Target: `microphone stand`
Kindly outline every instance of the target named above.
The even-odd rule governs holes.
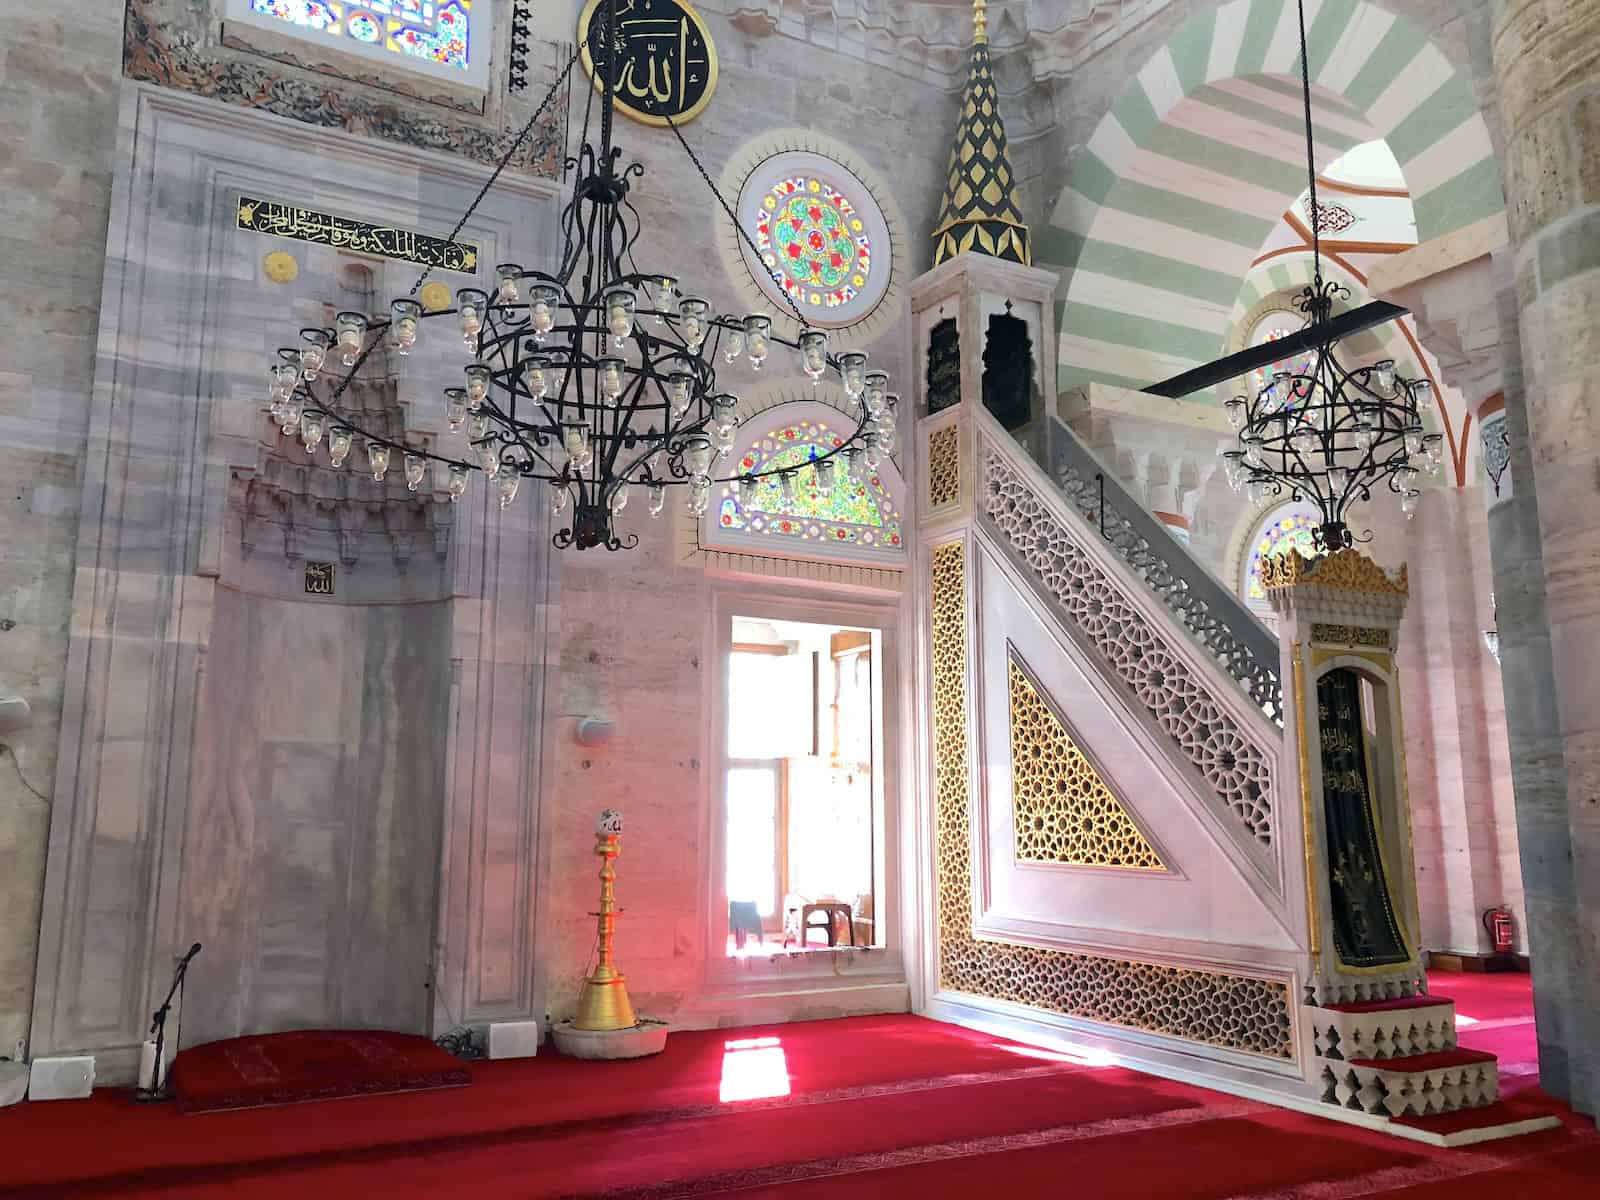
[[[201,944],[196,942],[177,963],[171,986],[162,1004],[153,1014],[150,1030],[155,1039],[155,1058],[150,1087],[136,1090],[135,1099],[139,1102],[157,1102],[167,1099],[166,1090],[167,1081],[164,1075],[164,1038],[165,1024],[175,994],[180,999],[179,1031],[181,1036],[182,990],[185,982],[188,965],[201,949]]]

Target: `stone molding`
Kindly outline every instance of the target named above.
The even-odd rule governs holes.
[[[414,77],[398,80],[350,67],[330,76],[328,67],[292,41],[273,51],[223,39],[220,0],[127,0],[124,30],[123,75],[128,78],[265,111],[309,124],[462,156],[485,164],[498,162],[515,131],[529,119],[570,50],[554,45],[553,60],[533,72],[525,96],[509,97],[504,72],[496,66],[487,97],[475,100],[436,90],[425,94],[426,78]],[[571,75],[511,166],[519,171],[550,178],[560,175]],[[497,21],[492,61],[499,65],[506,57],[506,21]]]
[[[901,72],[952,91],[961,88],[972,46],[973,22],[970,5],[930,3],[920,0],[729,0],[702,0],[700,8],[722,12],[736,29],[750,37],[781,36]],[[1073,69],[1165,8],[1172,0],[1026,0],[988,5],[989,42],[994,60],[1016,60],[1031,80],[1041,82],[1066,79]]]

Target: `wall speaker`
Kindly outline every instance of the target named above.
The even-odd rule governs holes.
[[[28,1093],[29,1101],[88,1098],[94,1086],[95,1060],[91,1055],[73,1057],[37,1058],[32,1062]]]

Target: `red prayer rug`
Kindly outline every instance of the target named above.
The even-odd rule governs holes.
[[[248,1036],[185,1049],[174,1060],[170,1078],[178,1109],[186,1113],[261,1107],[304,1101],[463,1086],[472,1081],[466,1066],[422,1036],[394,1032],[311,1030]]]

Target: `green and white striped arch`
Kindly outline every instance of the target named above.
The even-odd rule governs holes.
[[[1076,159],[1049,225],[1036,241],[1035,261],[1061,269],[1059,384],[1063,389],[1094,381],[1139,388],[1215,358],[1225,346],[1236,299],[1267,234],[1305,186],[1303,117],[1300,98],[1296,9],[1293,0],[1236,0],[1193,16],[1130,82]],[[1319,170],[1360,142],[1383,138],[1399,162],[1414,201],[1419,240],[1426,241],[1495,216],[1503,210],[1499,168],[1470,84],[1418,28],[1365,0],[1305,0],[1314,95],[1316,160]]]

